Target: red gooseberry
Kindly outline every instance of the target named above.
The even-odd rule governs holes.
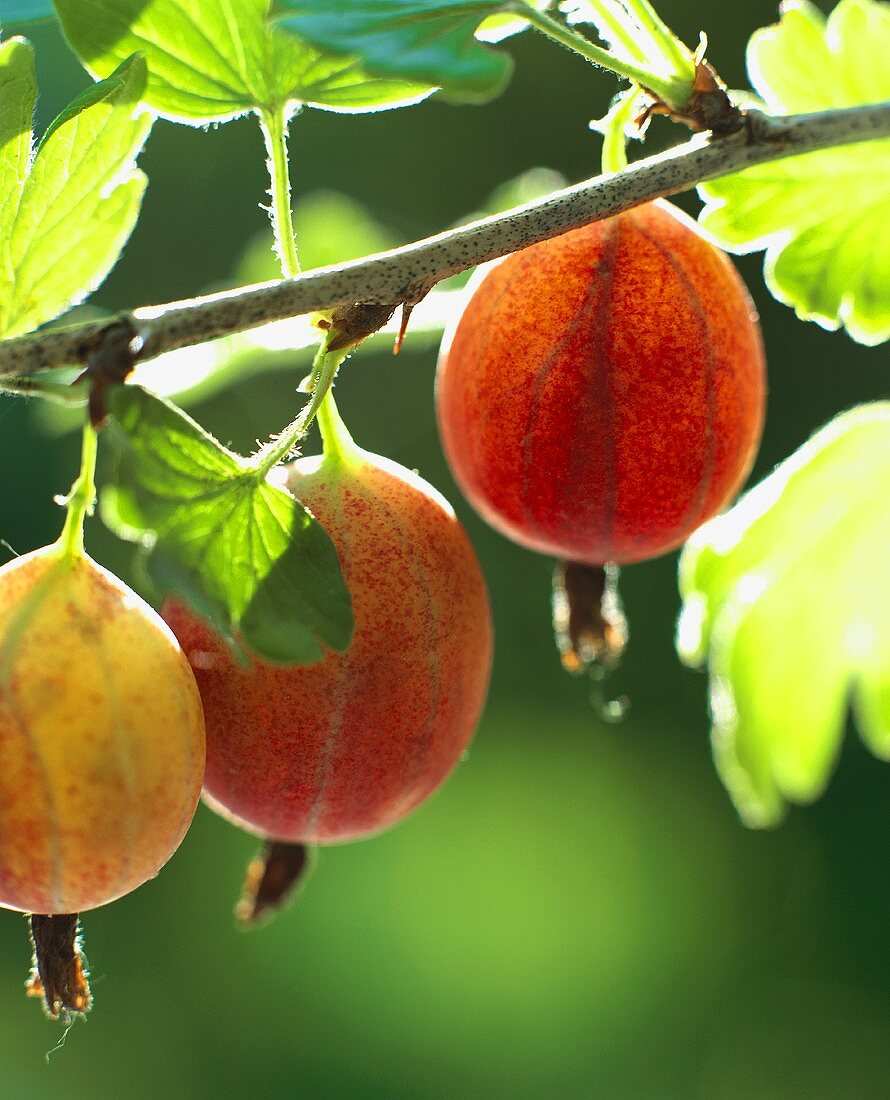
[[[266,838],[298,844],[353,840],[392,825],[424,800],[455,767],[475,730],[486,695],[492,651],[492,635],[487,593],[473,548],[448,503],[427,483],[395,463],[358,449],[328,403],[325,457],[299,458],[286,472],[286,485],[322,522],[336,546],[353,603],[355,631],[347,653],[328,652],[314,665],[281,666],[256,659],[241,668],[212,629],[179,601],[169,600],[162,610],[192,664],[204,705],[209,740],[205,791],[208,802],[233,821]]]
[[[733,497],[749,472],[761,434],[765,396],[764,356],[757,318],[745,287],[728,258],[703,238],[689,218],[667,204],[656,201],[516,252],[483,273],[457,324],[444,340],[437,376],[437,414],[444,450],[458,485],[483,518],[514,541],[552,556],[592,565],[647,559],[675,548]]]

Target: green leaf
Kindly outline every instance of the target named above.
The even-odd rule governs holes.
[[[515,18],[516,4],[508,0],[342,0],[333,6],[329,0],[278,0],[275,9],[283,14],[282,23],[319,48],[337,54],[359,54],[369,71],[441,87],[446,98],[456,102],[485,102],[500,93],[511,77],[513,65],[511,57],[484,46],[475,35],[482,22],[507,13],[510,20],[486,23],[489,41],[523,29],[526,24]]]
[[[699,220],[721,245],[736,253],[766,248],[764,275],[771,294],[794,308],[798,316],[834,330],[843,324],[853,339],[872,346],[890,338],[890,141],[883,140],[809,154],[758,167],[702,185],[698,190],[706,204]],[[747,57],[750,79],[772,114],[795,113],[845,107],[890,100],[890,5],[869,0],[842,0],[827,19],[808,0],[792,0],[783,5],[780,23],[757,31],[750,40]]]
[[[784,814],[787,800],[806,803],[821,795],[837,759],[850,700],[863,738],[876,755],[890,760],[890,524],[890,401],[858,407],[836,418],[727,512],[704,525],[688,542],[680,561],[680,585],[684,600],[677,645],[685,662],[700,665],[706,658],[710,669],[714,751],[718,770],[744,820],[755,827],[776,824]]]
[[[0,108],[0,130],[18,135],[0,151],[0,194],[6,198],[0,207],[0,338],[30,331],[80,301],[102,281],[118,259],[138,216],[147,178],[133,165],[152,125],[152,116],[138,109],[146,78],[145,61],[137,56],[126,61],[107,79],[93,86],[64,110],[47,131],[30,166],[24,160],[23,114],[33,108],[33,81],[19,42],[13,67],[19,74],[5,90]],[[4,49],[5,53],[20,40],[11,40]]]
[[[325,530],[293,496],[258,475],[247,460],[226,450],[197,424],[174,406],[133,385],[117,387],[109,399],[122,447],[118,485],[103,498],[103,516],[119,536],[141,543],[148,548],[147,569],[162,594],[181,593],[226,638],[243,642],[264,659],[287,663],[315,661],[323,655],[321,642],[340,652],[348,647],[352,631],[351,602],[340,571],[337,553]]]
[[[3,23],[7,25],[17,23],[49,19],[54,17],[52,0],[4,0],[3,9],[0,13]]]
[[[14,38],[0,44],[0,287],[12,280],[13,274],[9,252],[10,236],[30,167],[31,147],[33,138],[31,124],[37,91],[33,49],[27,41],[21,38]]]
[[[231,119],[252,110],[271,112],[301,104],[341,111],[359,111],[416,102],[429,93],[429,89],[369,76],[354,58],[330,59],[294,36],[269,24],[270,0],[205,0],[191,5],[172,0],[54,0],[67,38],[92,74],[104,77],[123,57],[137,50],[146,55],[150,73],[145,101],[161,115],[177,121],[200,124]]]

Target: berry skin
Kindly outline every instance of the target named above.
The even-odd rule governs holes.
[[[514,541],[543,553],[592,565],[639,561],[671,551],[732,498],[750,471],[761,434],[766,387],[763,351],[757,318],[745,287],[726,255],[707,242],[682,213],[661,202],[648,204],[512,254],[487,271],[443,346],[437,376],[437,413],[444,449],[457,483],[483,518]]]
[[[247,829],[278,842],[327,843],[357,839],[396,823],[429,795],[457,764],[476,727],[487,691],[492,645],[490,614],[485,586],[473,548],[446,501],[418,476],[391,462],[360,450],[351,441],[332,458],[303,458],[288,468],[287,486],[321,521],[335,543],[353,603],[356,632],[346,654],[329,653],[315,665],[280,666],[255,660],[242,669],[210,628],[177,601],[168,601],[163,611],[192,664],[204,703],[208,735],[208,762],[204,791],[211,806]]]
[[[179,845],[193,817],[200,792],[204,763],[204,725],[196,682],[170,630],[143,600],[90,558],[66,556],[56,544],[15,559],[0,571],[0,906],[33,913],[62,914],[82,912],[113,901],[155,876]]]

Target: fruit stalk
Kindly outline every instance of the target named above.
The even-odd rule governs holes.
[[[269,154],[267,165],[270,175],[271,211],[276,253],[285,279],[293,278],[300,274],[291,204],[291,188],[287,147],[287,127],[283,110],[273,115],[263,115],[261,123]],[[343,349],[335,354],[329,350],[329,338],[324,337],[315,356],[309,378],[309,399],[292,422],[275,438],[265,445],[253,459],[258,476],[265,477],[274,467],[288,458],[308,430],[332,384],[338,368],[349,349]]]
[[[60,541],[65,556],[69,558],[82,557],[84,553],[84,524],[86,516],[92,512],[96,497],[95,474],[97,455],[97,434],[89,419],[85,419],[83,428],[80,473],[64,501],[67,513]]]
[[[308,386],[311,396],[297,416],[280,434],[262,447],[252,460],[258,476],[264,477],[276,466],[287,459],[304,437],[330,389],[340,365],[348,352],[329,352],[326,336],[318,348],[310,373]]]

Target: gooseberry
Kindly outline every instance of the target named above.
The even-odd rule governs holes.
[[[346,653],[327,652],[315,665],[280,666],[254,658],[243,668],[212,629],[179,601],[169,600],[161,610],[179,639],[195,673],[204,705],[208,738],[205,796],[210,805],[248,830],[275,841],[302,844],[348,841],[376,832],[400,820],[436,789],[461,758],[479,719],[487,690],[492,650],[492,633],[486,589],[473,548],[449,505],[429,484],[397,464],[359,449],[348,436],[329,399],[324,416],[325,456],[301,458],[285,471],[286,486],[317,516],[333,539],[353,602],[355,633]]]
[[[560,558],[591,565],[647,559],[675,548],[733,497],[751,468],[761,434],[765,395],[764,357],[757,318],[744,284],[726,256],[703,238],[689,218],[667,204],[656,201],[516,252],[484,272],[455,327],[445,337],[437,374],[437,415],[445,453],[458,484],[483,518],[517,543]]]
[[[106,904],[153,878],[179,845],[193,817],[200,793],[204,764],[204,729],[200,699],[192,672],[168,626],[139,596],[85,554],[70,554],[58,542],[15,559],[0,571],[0,906],[37,914],[74,914]]]

